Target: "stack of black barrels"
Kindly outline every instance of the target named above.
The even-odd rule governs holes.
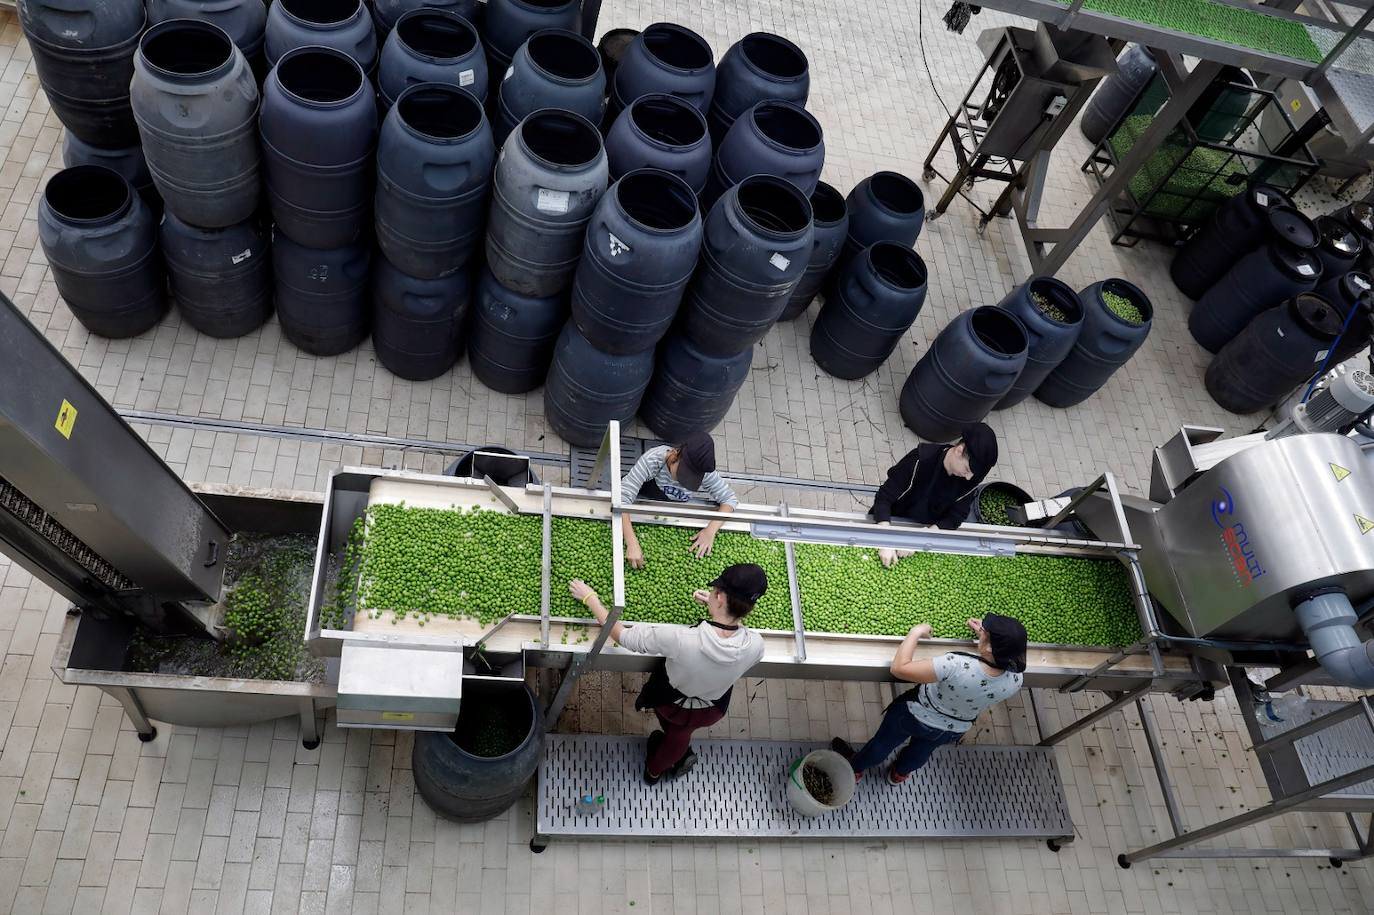
[[[1323,369],[1346,360],[1369,345],[1374,324],[1371,320],[1374,212],[1368,203],[1351,204],[1334,214],[1312,220],[1300,213],[1281,191],[1259,183],[1227,202],[1209,223],[1180,248],[1171,266],[1171,276],[1180,290],[1196,301],[1187,324],[1195,340],[1214,355],[1203,380],[1211,397],[1226,410],[1244,415],[1269,408]]]

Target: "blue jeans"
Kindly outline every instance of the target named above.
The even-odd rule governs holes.
[[[889,707],[876,733],[851,759],[851,765],[856,774],[879,764],[906,740],[906,745],[897,756],[892,769],[900,775],[909,775],[925,764],[934,750],[943,745],[956,742],[963,737],[963,733],[932,728],[917,720],[901,700]]]

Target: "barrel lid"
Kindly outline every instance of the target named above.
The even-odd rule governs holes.
[[[1363,246],[1362,240],[1345,223],[1329,215],[1318,217],[1315,223],[1319,233],[1321,249],[1342,258],[1352,258],[1357,255]]]
[[[1269,245],[1270,256],[1276,266],[1285,274],[1299,281],[1309,281],[1314,284],[1320,279],[1322,268],[1321,262],[1311,250],[1301,250],[1277,240]]]
[[[1283,205],[1270,208],[1266,213],[1272,236],[1299,250],[1310,250],[1316,247],[1318,242],[1318,233],[1313,221],[1292,207]]]
[[[1264,184],[1256,184],[1250,188],[1248,193],[1251,201],[1255,206],[1261,209],[1267,209],[1278,206],[1293,206],[1290,198],[1280,190],[1270,185]]]
[[[1350,204],[1341,212],[1344,222],[1364,238],[1374,238],[1374,206],[1362,201]]]
[[[1340,333],[1344,325],[1343,315],[1320,295],[1309,293],[1305,293],[1292,298],[1288,304],[1290,314],[1299,326],[1320,339],[1329,340],[1335,339]]]

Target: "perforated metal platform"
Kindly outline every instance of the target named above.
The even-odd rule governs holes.
[[[1345,721],[1293,742],[1308,784],[1313,785],[1348,774],[1368,765],[1374,760],[1374,733],[1362,717]],[[1277,724],[1263,723],[1260,730],[1266,737],[1276,735],[1347,705],[1340,701],[1310,700],[1302,712],[1291,720]],[[1331,793],[1332,796],[1354,799],[1374,799],[1374,780],[1369,780]]]
[[[549,734],[538,778],[536,839],[564,837],[621,837],[978,838],[997,837],[1071,840],[1074,830],[1052,748],[977,746],[943,748],[903,786],[892,786],[877,772],[860,782],[853,800],[839,811],[817,818],[804,818],[793,811],[786,798],[786,776],[790,763],[821,744],[801,742],[719,740],[694,742],[700,763],[683,777],[651,787],[642,782],[645,742],[642,738]],[[576,799],[587,793],[605,795],[605,805],[594,814],[579,813]]]

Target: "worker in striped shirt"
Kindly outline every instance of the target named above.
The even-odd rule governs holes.
[[[716,471],[715,446],[710,434],[702,432],[688,434],[677,446],[660,446],[646,451],[622,480],[622,499],[627,505],[643,499],[686,503],[694,494],[701,493],[716,503],[722,513],[733,512],[738,504],[737,496]],[[622,518],[627,560],[633,569],[643,568],[645,558],[629,514],[625,513]],[[690,549],[698,559],[710,554],[715,537],[724,522],[724,518],[711,523],[692,536]]]

